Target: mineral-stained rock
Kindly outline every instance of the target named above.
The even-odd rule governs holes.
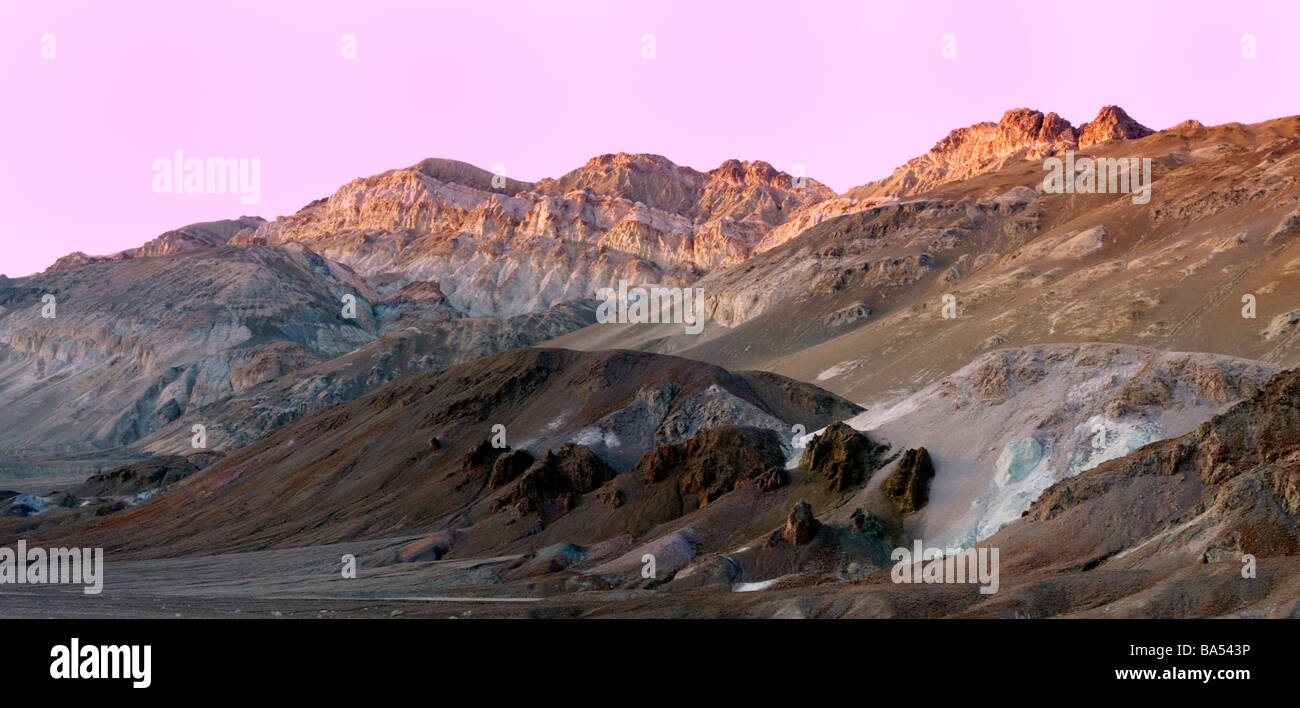
[[[811,505],[801,500],[793,508],[787,520],[783,534],[784,539],[788,542],[795,545],[802,545],[808,543],[815,537],[820,526],[820,522],[813,515]]]
[[[923,507],[928,500],[930,483],[935,471],[929,454],[925,447],[905,450],[895,471],[885,482],[881,489],[902,513],[911,513]]]
[[[836,422],[827,427],[823,433],[810,441],[802,454],[801,463],[813,474],[824,479],[829,491],[839,493],[855,487],[865,482],[880,465],[880,456],[888,449],[888,445],[877,445],[865,435],[842,422]]]
[[[69,508],[75,508],[80,502],[79,498],[68,492],[55,492],[49,496],[51,504],[62,507]]]

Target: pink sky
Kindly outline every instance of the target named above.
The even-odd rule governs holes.
[[[0,8],[0,91],[5,97],[0,192],[6,231],[0,273],[26,275],[75,250],[98,254],[126,249],[186,223],[255,214],[268,218],[289,214],[354,178],[436,157],[459,159],[524,180],[560,175],[602,152],[653,152],[698,169],[710,169],[729,158],[766,160],[784,171],[802,163],[810,176],[841,191],[881,176],[926,150],[953,128],[998,118],[1007,108],[1022,106],[1057,112],[1076,124],[1090,120],[1102,105],[1115,103],[1156,130],[1193,117],[1207,124],[1256,121],[1300,113],[1300,2],[984,2],[706,2],[387,1],[114,2],[54,0],[4,0]],[[154,194],[151,164],[179,148],[196,157],[257,157],[261,163],[261,201],[247,206],[235,195]],[[941,36],[956,36],[957,58],[940,58]],[[342,58],[342,35],[356,36],[357,59]],[[1257,58],[1241,57],[1244,34],[1255,35]],[[656,58],[642,59],[644,34],[654,34]],[[45,34],[54,34],[55,59],[41,57]]]

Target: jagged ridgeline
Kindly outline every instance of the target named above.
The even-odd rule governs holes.
[[[1111,105],[1077,128],[1056,114],[1015,108],[996,121],[960,128],[886,177],[838,194],[796,168],[733,159],[705,172],[653,155],[605,154],[562,176],[530,182],[437,158],[356,180],[274,222],[253,216],[184,226],[117,255],[69,254],[38,275],[0,279],[0,538],[104,548],[108,565],[139,570],[139,612],[154,613],[147,597],[204,596],[219,617],[253,600],[296,609],[362,597],[380,614],[393,596],[436,593],[502,600],[491,612],[505,616],[1293,616],[1299,613],[1295,380],[1300,324],[1300,118],[1207,127],[1193,120],[1155,131]],[[1000,577],[976,587],[926,588],[890,579],[911,549],[997,549]],[[36,593],[14,612],[46,617],[52,605]]]

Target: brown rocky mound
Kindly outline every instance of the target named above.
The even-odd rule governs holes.
[[[595,490],[615,476],[616,472],[585,446],[568,442],[557,451],[548,451],[543,459],[529,466],[492,504],[493,511],[498,512],[513,508],[522,514],[540,512],[545,517],[554,517],[570,511],[582,495]]]
[[[786,541],[794,545],[802,545],[808,543],[816,536],[820,523],[813,514],[811,505],[801,500],[793,508],[788,518],[782,535]]]
[[[802,454],[801,462],[812,474],[824,479],[828,490],[839,493],[851,489],[867,481],[873,472],[881,466],[881,457],[888,449],[888,445],[877,445],[865,435],[842,422],[836,422],[827,427],[823,433],[810,441]]]
[[[488,488],[493,489],[498,489],[513,481],[526,471],[534,463],[535,459],[527,450],[511,450],[496,457],[492,464],[491,471],[488,481]]]
[[[71,494],[81,497],[133,495],[175,483],[206,467],[212,455],[188,457],[177,455],[159,455],[89,477],[84,483],[70,490]]]
[[[685,506],[689,508],[704,506],[736,488],[743,481],[752,480],[766,491],[778,487],[784,482],[783,470],[784,458],[779,437],[771,430],[737,426],[722,426],[705,430],[683,443],[661,446],[644,456],[630,474],[643,475],[646,484],[656,484],[675,476],[678,490]]]
[[[933,463],[925,447],[905,450],[894,472],[887,478],[882,486],[882,491],[891,500],[901,513],[906,514],[917,511],[927,503],[929,495],[929,485],[935,474]]]

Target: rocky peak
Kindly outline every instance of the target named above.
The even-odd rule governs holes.
[[[293,215],[241,231],[228,241],[233,245],[303,243],[327,258],[352,266],[362,275],[382,281],[385,296],[411,282],[436,280],[450,307],[469,316],[512,315],[546,309],[559,302],[581,300],[623,279],[683,286],[709,270],[741,262],[776,227],[790,221],[807,223],[800,215],[835,193],[812,179],[799,181],[763,162],[728,161],[710,174],[676,164],[659,155],[612,153],[595,157],[562,177],[522,183],[454,160],[427,159],[411,167],[353,180],[327,198],[308,205]]]
[[[923,192],[945,183],[956,181],[999,168],[1017,160],[1037,160],[1069,150],[1084,148],[1108,140],[1141,138],[1154,132],[1129,117],[1120,107],[1105,106],[1093,121],[1076,128],[1056,113],[1045,113],[1027,108],[1017,108],[1006,111],[997,123],[986,121],[952,131],[928,152],[898,167],[890,177],[850,190],[844,196],[858,199],[877,197],[899,197]]]
[[[88,265],[113,260],[121,260],[129,257],[120,254],[116,257],[112,256],[91,256],[81,251],[76,251],[59,258],[43,272],[51,273],[76,269]]]
[[[56,260],[45,272],[49,273],[70,270],[97,263],[127,260],[133,258],[163,256],[196,249],[228,245],[238,235],[252,232],[258,227],[266,223],[264,219],[254,216],[242,216],[237,219],[195,223],[164,233],[136,248],[128,249],[108,256],[90,256],[80,251],[71,253]]]
[[[1094,120],[1079,127],[1077,146],[1082,149],[1092,145],[1110,140],[1126,140],[1144,137],[1155,132],[1131,118],[1121,107],[1109,105],[1102,108]]]
[[[505,177],[503,181],[496,174],[470,164],[454,160],[434,158],[428,158],[416,164],[412,170],[443,183],[456,183],[486,192],[497,192],[512,196],[535,187],[533,183],[516,180]],[[500,188],[494,185],[494,178],[502,185]]]
[[[1004,156],[1023,150],[1036,157],[1074,146],[1075,140],[1074,130],[1070,123],[1055,113],[1046,113],[1026,108],[1017,108],[1006,111],[998,123],[985,122],[952,131],[946,138],[935,145],[929,154],[950,157],[963,162],[973,160],[982,161]]]
[[[769,163],[762,161],[742,161],[734,159],[730,159],[725,161],[717,168],[706,173],[712,178],[729,184],[743,187],[760,184],[781,188],[791,188],[793,184],[793,177],[776,169]]]
[[[626,199],[678,213],[688,204],[691,194],[701,188],[705,180],[704,175],[692,169],[679,166],[662,156],[650,154],[631,154],[622,152],[602,155],[590,159],[584,166],[555,179],[549,178],[541,180],[537,185],[538,192],[559,196],[572,191],[587,190],[594,194]]]
[[[717,168],[706,173],[678,165],[660,155],[616,153],[594,157],[582,167],[556,179],[544,179],[536,185],[540,193],[560,196],[576,191],[639,202],[653,208],[703,221],[730,217],[738,221],[755,214],[769,222],[764,212],[802,206],[833,197],[833,191],[810,179],[797,186],[794,177],[762,161],[726,160]]]

